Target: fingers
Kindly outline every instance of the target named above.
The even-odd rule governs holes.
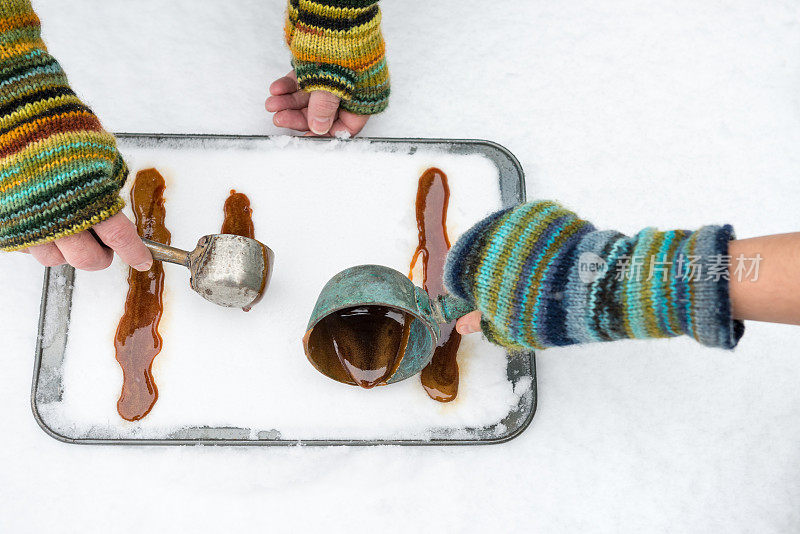
[[[307,118],[307,110],[283,110],[276,113],[273,117],[273,123],[277,126],[283,128],[287,128],[299,131],[305,132],[309,130]]]
[[[122,261],[139,271],[149,270],[152,265],[152,255],[142,241],[138,234],[135,225],[121,212],[102,222],[97,224],[93,228],[100,240],[117,253]]]
[[[326,135],[347,134],[354,136],[361,132],[369,119],[369,115],[360,115],[339,109],[340,99],[336,96],[326,91],[315,91],[309,94],[298,89],[295,73],[292,71],[286,76],[275,81],[270,87],[271,96],[266,99],[265,106],[268,111],[274,113],[273,122],[276,126],[304,132],[310,131],[312,135]]]
[[[310,96],[308,106],[308,124],[311,131],[318,135],[323,135],[329,132],[336,116],[339,106],[340,99],[336,96],[326,91],[313,91]]]
[[[66,263],[66,260],[55,244],[53,242],[31,247],[28,250],[33,257],[40,263],[45,266],[51,267]]]
[[[58,248],[66,262],[78,269],[89,271],[101,270],[108,267],[113,259],[113,251],[103,248],[87,230],[79,233],[59,239],[53,242]]]
[[[335,121],[330,129],[332,135],[347,133],[351,136],[357,135],[363,128],[369,119],[370,115],[360,115],[343,110],[340,110],[337,121]]]
[[[303,91],[298,91],[288,94],[268,97],[265,103],[265,108],[270,112],[276,112],[288,109],[297,110],[307,107],[310,98],[310,94]]]
[[[270,94],[276,96],[296,92],[299,90],[295,73],[292,71],[285,76],[275,81],[270,85],[269,90]]]
[[[456,323],[456,330],[459,334],[466,335],[472,333],[481,332],[481,311],[474,311],[460,318]]]
[[[28,248],[31,255],[44,266],[54,266],[68,263],[78,269],[92,271],[106,269],[111,263],[115,251],[123,261],[139,271],[147,271],[152,265],[152,256],[138,235],[135,226],[124,214],[119,213],[92,227],[91,231],[85,231],[44,244]],[[103,247],[93,235],[93,232],[108,248]]]

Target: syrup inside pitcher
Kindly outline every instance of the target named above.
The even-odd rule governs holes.
[[[414,316],[393,307],[374,305],[365,305],[342,309],[327,315],[306,334],[304,344],[306,356],[324,373],[339,381],[368,388],[386,383],[396,372],[405,353]]]

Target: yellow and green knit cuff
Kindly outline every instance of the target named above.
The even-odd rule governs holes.
[[[28,145],[18,153],[0,159],[0,250],[9,251],[22,249],[52,241],[84,230],[114,215],[122,209],[124,202],[118,194],[127,177],[128,169],[115,146],[113,136],[105,132],[74,132],[54,135]]]
[[[35,14],[29,0],[0,0],[0,15],[5,20],[13,16]]]
[[[124,204],[118,193],[127,176],[127,168],[117,149],[114,137],[103,130],[98,119],[70,88],[66,76],[57,61],[49,55],[39,36],[39,21],[27,1],[0,0],[0,249],[7,251],[22,249],[80,232],[118,212]]]
[[[381,14],[376,0],[289,0],[285,30],[286,39],[292,53],[294,66],[300,88],[305,91],[325,90],[337,95],[342,101],[341,108],[359,114],[373,114],[381,112],[387,107],[390,90],[389,76],[385,58],[385,45],[380,29]]]

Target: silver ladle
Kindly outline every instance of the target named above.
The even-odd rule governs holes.
[[[153,259],[185,266],[190,270],[190,285],[192,289],[206,299],[220,306],[249,308],[258,302],[268,287],[274,262],[274,254],[271,249],[254,239],[228,234],[215,234],[201,237],[195,249],[189,252],[143,238],[143,242],[152,253]]]

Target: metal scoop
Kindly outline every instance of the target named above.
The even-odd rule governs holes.
[[[142,240],[151,252],[154,259],[186,266],[190,272],[190,287],[204,298],[220,306],[249,308],[258,302],[268,287],[274,262],[274,254],[272,250],[255,239],[226,234],[201,236],[194,251],[189,252],[146,239]]]

